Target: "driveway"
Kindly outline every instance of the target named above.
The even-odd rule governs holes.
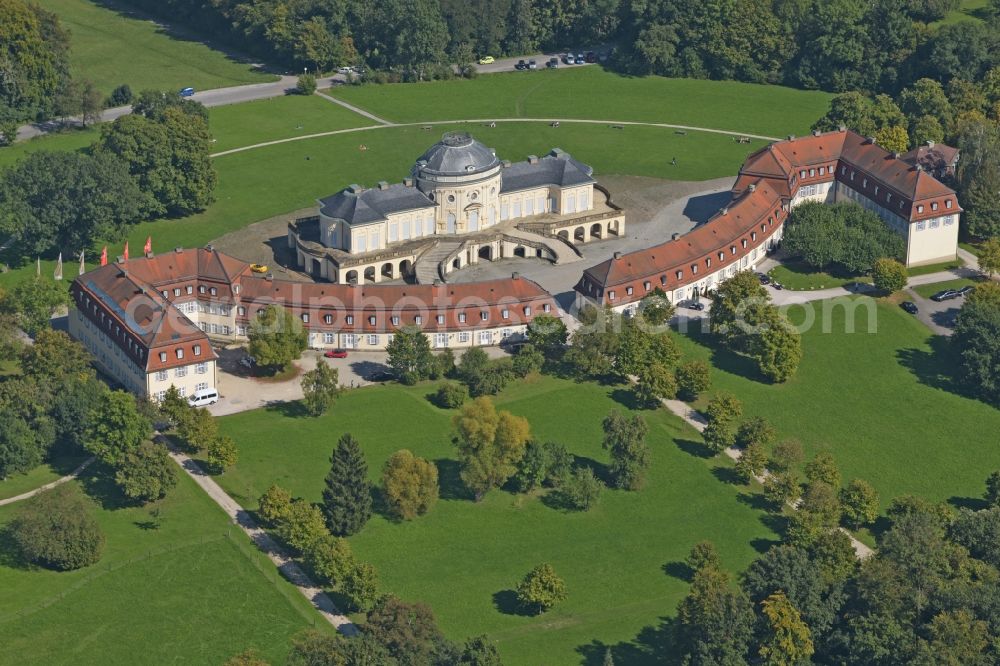
[[[960,298],[939,302],[920,296],[914,289],[908,287],[905,291],[911,301],[917,305],[919,311],[915,316],[936,334],[946,336],[952,335],[957,316],[965,298]]]

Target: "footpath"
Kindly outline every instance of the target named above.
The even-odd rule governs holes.
[[[74,470],[69,474],[49,483],[19,495],[4,499],[0,499],[0,506],[4,506],[28,499],[37,495],[45,491],[63,484],[79,476],[95,459],[92,457],[83,462]]]

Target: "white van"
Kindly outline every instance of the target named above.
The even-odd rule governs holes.
[[[192,407],[202,407],[202,406],[215,404],[219,398],[218,390],[214,388],[208,388],[206,389],[201,389],[193,393],[189,398],[189,402]]]

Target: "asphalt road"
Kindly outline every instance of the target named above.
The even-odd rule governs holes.
[[[511,57],[497,58],[494,63],[487,65],[477,65],[476,68],[479,73],[492,73],[514,71],[514,67],[518,61],[523,60],[527,62],[535,59],[538,69],[544,69],[547,61],[554,57],[559,58],[559,68],[568,68],[592,65],[597,63],[586,63],[582,65],[567,65],[562,62],[562,55],[570,51],[575,54],[586,54],[589,50],[599,54],[607,52],[608,47],[584,47],[557,52],[541,53]]]

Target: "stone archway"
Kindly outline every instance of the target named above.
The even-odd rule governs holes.
[[[616,219],[609,223],[607,230],[609,235],[620,236],[620,221]]]
[[[574,243],[582,243],[586,242],[586,231],[584,227],[577,227],[574,231]]]
[[[399,264],[399,273],[401,277],[407,277],[413,274],[413,267],[412,262],[408,259],[404,259]]]
[[[348,270],[345,275],[345,282],[349,284],[358,284],[358,270]]]
[[[515,257],[519,257],[523,258],[526,257],[526,248],[523,246],[518,246],[514,249],[513,253]]]
[[[391,262],[387,262],[382,265],[380,272],[382,277],[390,280],[394,279],[395,275],[395,267]]]
[[[603,226],[599,223],[595,223],[591,225],[590,234],[592,238],[600,239],[603,238]]]
[[[457,269],[456,270],[461,268],[461,257],[457,257],[453,260],[452,265],[453,269]]]
[[[568,242],[569,240],[569,233],[567,230],[563,229],[564,230],[560,230],[557,234],[557,237],[564,241]]]
[[[364,269],[364,280],[367,282],[376,282],[376,270],[374,266],[369,266]]]
[[[479,248],[478,253],[479,259],[483,259],[487,261],[493,261],[493,250],[492,246],[488,245],[484,245]]]

